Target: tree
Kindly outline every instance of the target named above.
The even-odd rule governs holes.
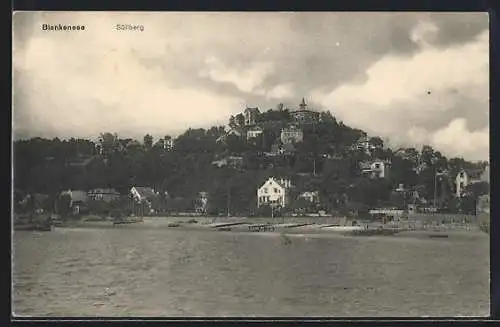
[[[146,134],[144,137],[143,142],[144,140],[144,145],[146,148],[147,149],[151,149],[153,145],[153,138],[150,134]]]
[[[245,123],[245,118],[243,114],[242,113],[238,113],[240,114],[236,115],[235,120],[237,125],[239,126],[243,126]]]
[[[111,153],[111,152],[115,151],[118,144],[118,137],[116,134],[112,134],[112,133],[107,132],[105,133],[101,133],[100,138],[100,144],[102,152],[102,153],[106,155]]]
[[[71,197],[67,194],[62,194],[57,200],[57,205],[58,213],[64,218],[68,217],[72,213],[71,206]]]
[[[369,144],[377,148],[382,148],[384,147],[384,143],[382,139],[379,137],[371,137],[369,140]]]
[[[231,115],[229,119],[229,123],[228,124],[230,128],[234,128],[237,127],[237,124],[235,116]]]

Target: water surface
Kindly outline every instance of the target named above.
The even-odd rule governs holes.
[[[200,230],[188,231],[139,225],[126,228],[95,228],[57,229],[51,233],[16,232],[14,236],[13,309],[17,316],[103,316],[109,317],[144,316],[323,316],[346,317],[377,316],[489,316],[489,237],[485,234],[471,233],[462,237],[443,239],[316,237],[307,235],[290,237],[291,243],[285,242],[279,234],[217,232]]]

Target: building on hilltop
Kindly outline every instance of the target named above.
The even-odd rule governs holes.
[[[299,124],[310,124],[319,121],[320,116],[319,112],[318,112],[308,109],[308,105],[306,103],[304,98],[302,98],[302,102],[299,104],[299,108],[296,110],[291,111],[290,114],[294,121]]]
[[[302,130],[295,125],[291,125],[287,127],[286,127],[281,130],[280,139],[283,144],[296,143],[302,142],[304,137],[303,132]]]
[[[246,108],[244,111],[244,124],[247,126],[251,126],[256,124],[256,122],[257,118],[260,113],[259,109],[256,107],[254,108]]]
[[[225,143],[228,137],[231,136],[242,137],[245,133],[242,129],[238,128],[229,128],[229,130],[227,131],[222,135],[218,138],[216,140],[217,143]]]
[[[264,131],[263,130],[261,127],[257,126],[252,126],[247,132],[247,140],[250,140],[256,138],[261,135],[262,135]]]
[[[292,184],[290,180],[286,179],[277,179],[271,176],[262,186],[257,189],[257,207],[264,205],[268,205],[285,208],[290,202],[290,191],[292,188]]]

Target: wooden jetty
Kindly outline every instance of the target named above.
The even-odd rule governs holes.
[[[242,222],[228,222],[224,223],[215,223],[209,226],[212,228],[218,229],[227,227],[232,226],[240,225],[245,224]]]
[[[252,232],[264,232],[275,231],[275,226],[271,224],[254,224],[248,226],[248,230]]]
[[[377,229],[366,229],[352,230],[345,233],[344,234],[344,235],[349,236],[389,236],[397,234],[400,231],[396,229],[386,229],[381,228]]]
[[[113,220],[113,226],[118,225],[125,224],[129,224],[143,222],[143,218],[141,217],[137,218],[129,217],[127,218],[117,218]]]

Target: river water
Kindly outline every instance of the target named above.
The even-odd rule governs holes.
[[[18,316],[124,317],[137,316],[175,317],[182,316],[284,317],[301,316],[355,317],[372,316],[399,317],[408,316],[489,316],[489,239],[486,234],[472,233],[446,239],[428,239],[385,237],[359,237],[295,235],[287,242],[277,233],[242,233],[160,228],[146,224],[137,227],[121,228],[58,228],[51,232],[14,232],[12,311]]]

